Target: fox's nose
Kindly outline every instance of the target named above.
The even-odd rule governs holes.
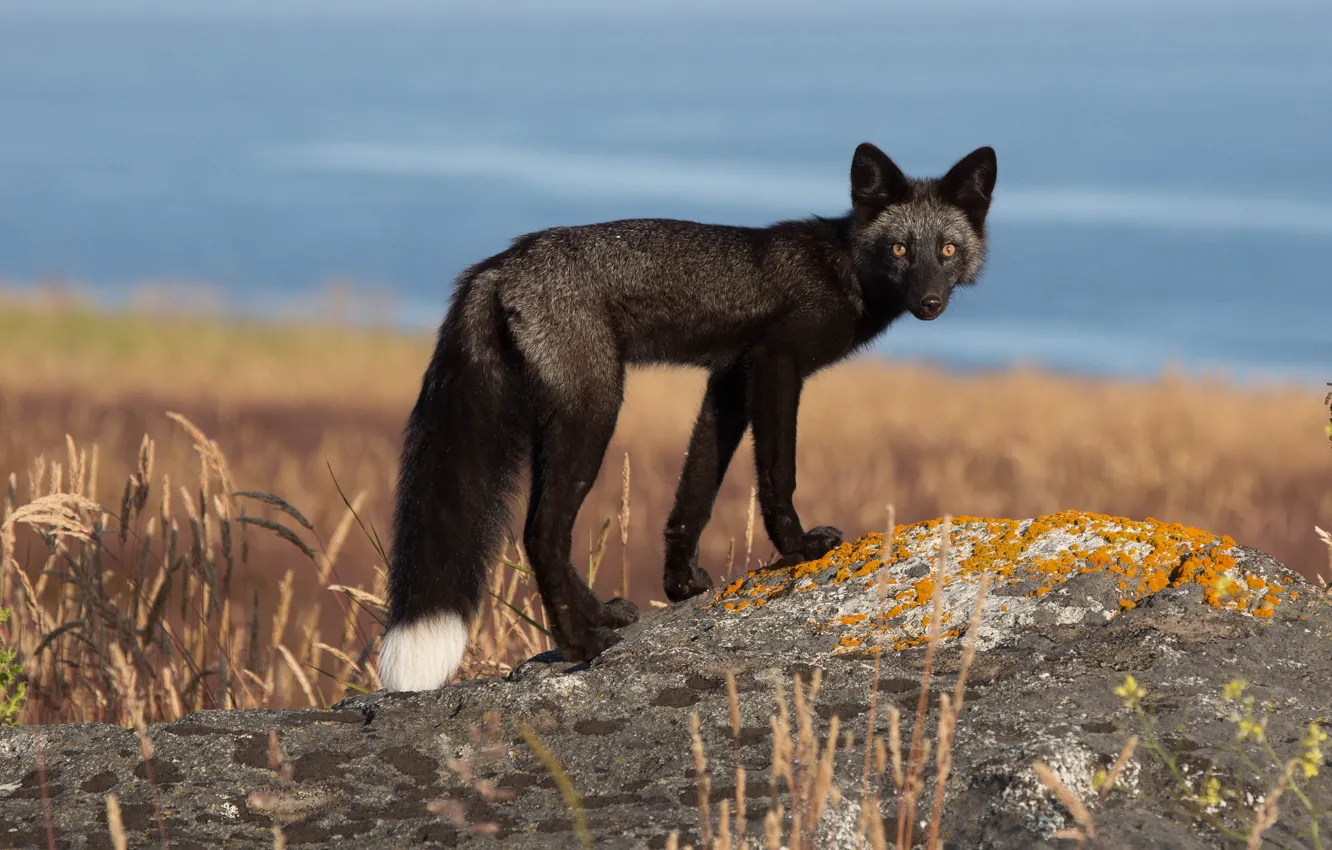
[[[940,297],[935,295],[930,295],[923,298],[920,304],[921,311],[929,315],[934,315],[941,311],[942,307],[942,301]]]

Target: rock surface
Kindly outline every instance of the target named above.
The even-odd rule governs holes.
[[[697,712],[708,755],[713,816],[722,799],[734,799],[735,759],[747,770],[747,835],[757,848],[767,810],[777,685],[791,702],[793,675],[822,671],[815,711],[820,739],[834,714],[856,742],[835,760],[834,783],[843,798],[825,811],[818,847],[853,847],[875,652],[880,658],[876,735],[888,735],[888,706],[897,706],[909,735],[925,656],[924,626],[936,594],[931,572],[941,534],[938,522],[899,528],[888,567],[882,568],[881,535],[870,535],[808,565],[758,571],[701,597],[645,616],[592,665],[569,665],[554,655],[532,659],[506,679],[476,680],[421,694],[375,694],[350,698],[327,711],[206,711],[150,728],[154,759],[146,766],[133,731],[87,723],[41,729],[45,784],[57,847],[110,847],[104,796],[117,793],[132,847],[161,842],[148,769],[171,847],[270,846],[275,818],[289,846],[577,847],[572,818],[555,780],[517,730],[521,722],[549,746],[573,780],[597,848],[662,848],[671,829],[698,847],[700,825],[689,716]],[[1332,689],[1332,607],[1318,590],[1268,556],[1198,530],[1068,512],[1025,522],[955,519],[942,602],[945,636],[935,656],[928,733],[932,740],[938,695],[954,689],[964,632],[982,574],[991,576],[956,737],[943,817],[945,847],[1030,848],[1074,846],[1053,834],[1074,821],[1036,781],[1030,765],[1041,759],[1080,797],[1091,802],[1093,773],[1111,764],[1139,723],[1113,691],[1131,673],[1146,690],[1145,704],[1194,787],[1210,765],[1233,787],[1226,749],[1236,736],[1222,691],[1235,678],[1251,681],[1249,693],[1276,701],[1266,735],[1282,756],[1297,754],[1308,721],[1327,717]],[[1228,846],[1180,812],[1169,773],[1141,746],[1108,797],[1090,804],[1100,846],[1182,848]],[[33,727],[0,729],[0,847],[48,846]],[[1281,822],[1267,834],[1288,847],[1309,847],[1298,805],[1283,797]],[[733,742],[725,675],[735,671],[742,731]],[[1332,808],[1326,770],[1305,786]],[[269,735],[275,732],[288,768],[271,771]],[[933,786],[931,763],[920,820],[927,819]],[[1229,818],[1246,803],[1229,800],[1219,814]],[[894,801],[886,799],[881,811],[895,819]],[[487,712],[499,712],[498,728],[488,727]]]

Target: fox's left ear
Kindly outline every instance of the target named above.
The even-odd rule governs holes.
[[[984,146],[973,151],[957,163],[938,182],[938,192],[940,197],[962,209],[978,230],[983,226],[989,207],[997,175],[997,157],[992,147]]]

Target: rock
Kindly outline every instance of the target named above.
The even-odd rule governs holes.
[[[505,679],[474,680],[427,693],[357,695],[326,711],[205,711],[152,727],[154,798],[134,732],[96,723],[48,727],[40,733],[57,847],[108,846],[104,798],[116,792],[133,847],[158,840],[158,810],[172,846],[269,846],[276,821],[290,846],[575,847],[574,822],[555,779],[519,732],[519,722],[554,752],[580,795],[586,825],[600,848],[662,848],[671,829],[680,829],[680,845],[701,843],[689,717],[696,712],[707,754],[714,821],[722,799],[735,800],[735,760],[746,769],[747,837],[759,842],[769,801],[777,686],[791,702],[794,675],[821,680],[812,715],[821,742],[834,715],[856,741],[832,763],[840,801],[825,806],[817,847],[854,847],[875,655],[880,661],[874,734],[888,736],[890,705],[900,710],[904,737],[910,734],[924,664],[939,522],[899,528],[889,566],[881,567],[881,535],[871,534],[811,564],[759,570],[701,597],[644,616],[617,645],[590,664],[569,665],[554,652],[532,658]],[[982,576],[990,576],[946,787],[942,835],[950,848],[1049,848],[1074,845],[1054,833],[1076,824],[1036,778],[1031,765],[1039,759],[1090,808],[1098,839],[1083,846],[1196,848],[1223,846],[1220,837],[1184,814],[1170,772],[1141,744],[1113,791],[1098,801],[1091,783],[1142,726],[1113,691],[1131,674],[1185,778],[1201,791],[1206,768],[1218,767],[1228,788],[1236,728],[1222,690],[1235,678],[1252,682],[1246,693],[1275,702],[1265,734],[1283,756],[1296,755],[1309,720],[1326,716],[1332,673],[1332,607],[1319,591],[1267,555],[1192,528],[1067,512],[1024,522],[959,518],[954,523],[941,607],[945,631],[933,660],[927,737],[935,739],[938,695],[952,692],[962,657],[962,640]],[[0,729],[0,847],[47,845],[32,727]],[[1289,847],[1309,846],[1301,806],[1284,796],[1281,822],[1266,834]],[[731,669],[737,682],[741,731],[733,742],[726,677]],[[1332,809],[1326,772],[1301,786]],[[928,822],[934,794],[932,755],[918,821]],[[288,768],[269,768],[269,732],[275,732]],[[1219,815],[1230,818],[1247,804],[1230,800]]]

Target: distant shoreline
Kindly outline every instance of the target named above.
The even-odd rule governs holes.
[[[17,315],[32,314],[59,325],[77,315],[82,323],[150,323],[164,328],[163,322],[210,327],[212,334],[240,333],[236,344],[242,344],[246,333],[279,334],[290,329],[303,339],[343,334],[356,338],[393,339],[399,347],[420,347],[419,357],[427,357],[437,326],[448,306],[447,290],[442,290],[438,303],[402,298],[390,289],[342,281],[257,299],[232,299],[222,287],[188,281],[163,281],[125,287],[95,287],[64,281],[31,284],[0,280],[0,326],[13,323]],[[1152,374],[1133,369],[1118,371],[1067,366],[1018,357],[1001,363],[952,351],[947,359],[894,348],[902,336],[918,332],[908,321],[902,329],[891,328],[878,345],[859,356],[858,362],[936,371],[957,378],[981,378],[1018,371],[1071,380],[1152,385],[1168,379],[1229,385],[1237,389],[1321,391],[1332,374],[1332,363],[1325,374],[1314,370],[1274,371],[1197,367],[1170,361],[1160,363]],[[0,340],[0,353],[10,347]]]

